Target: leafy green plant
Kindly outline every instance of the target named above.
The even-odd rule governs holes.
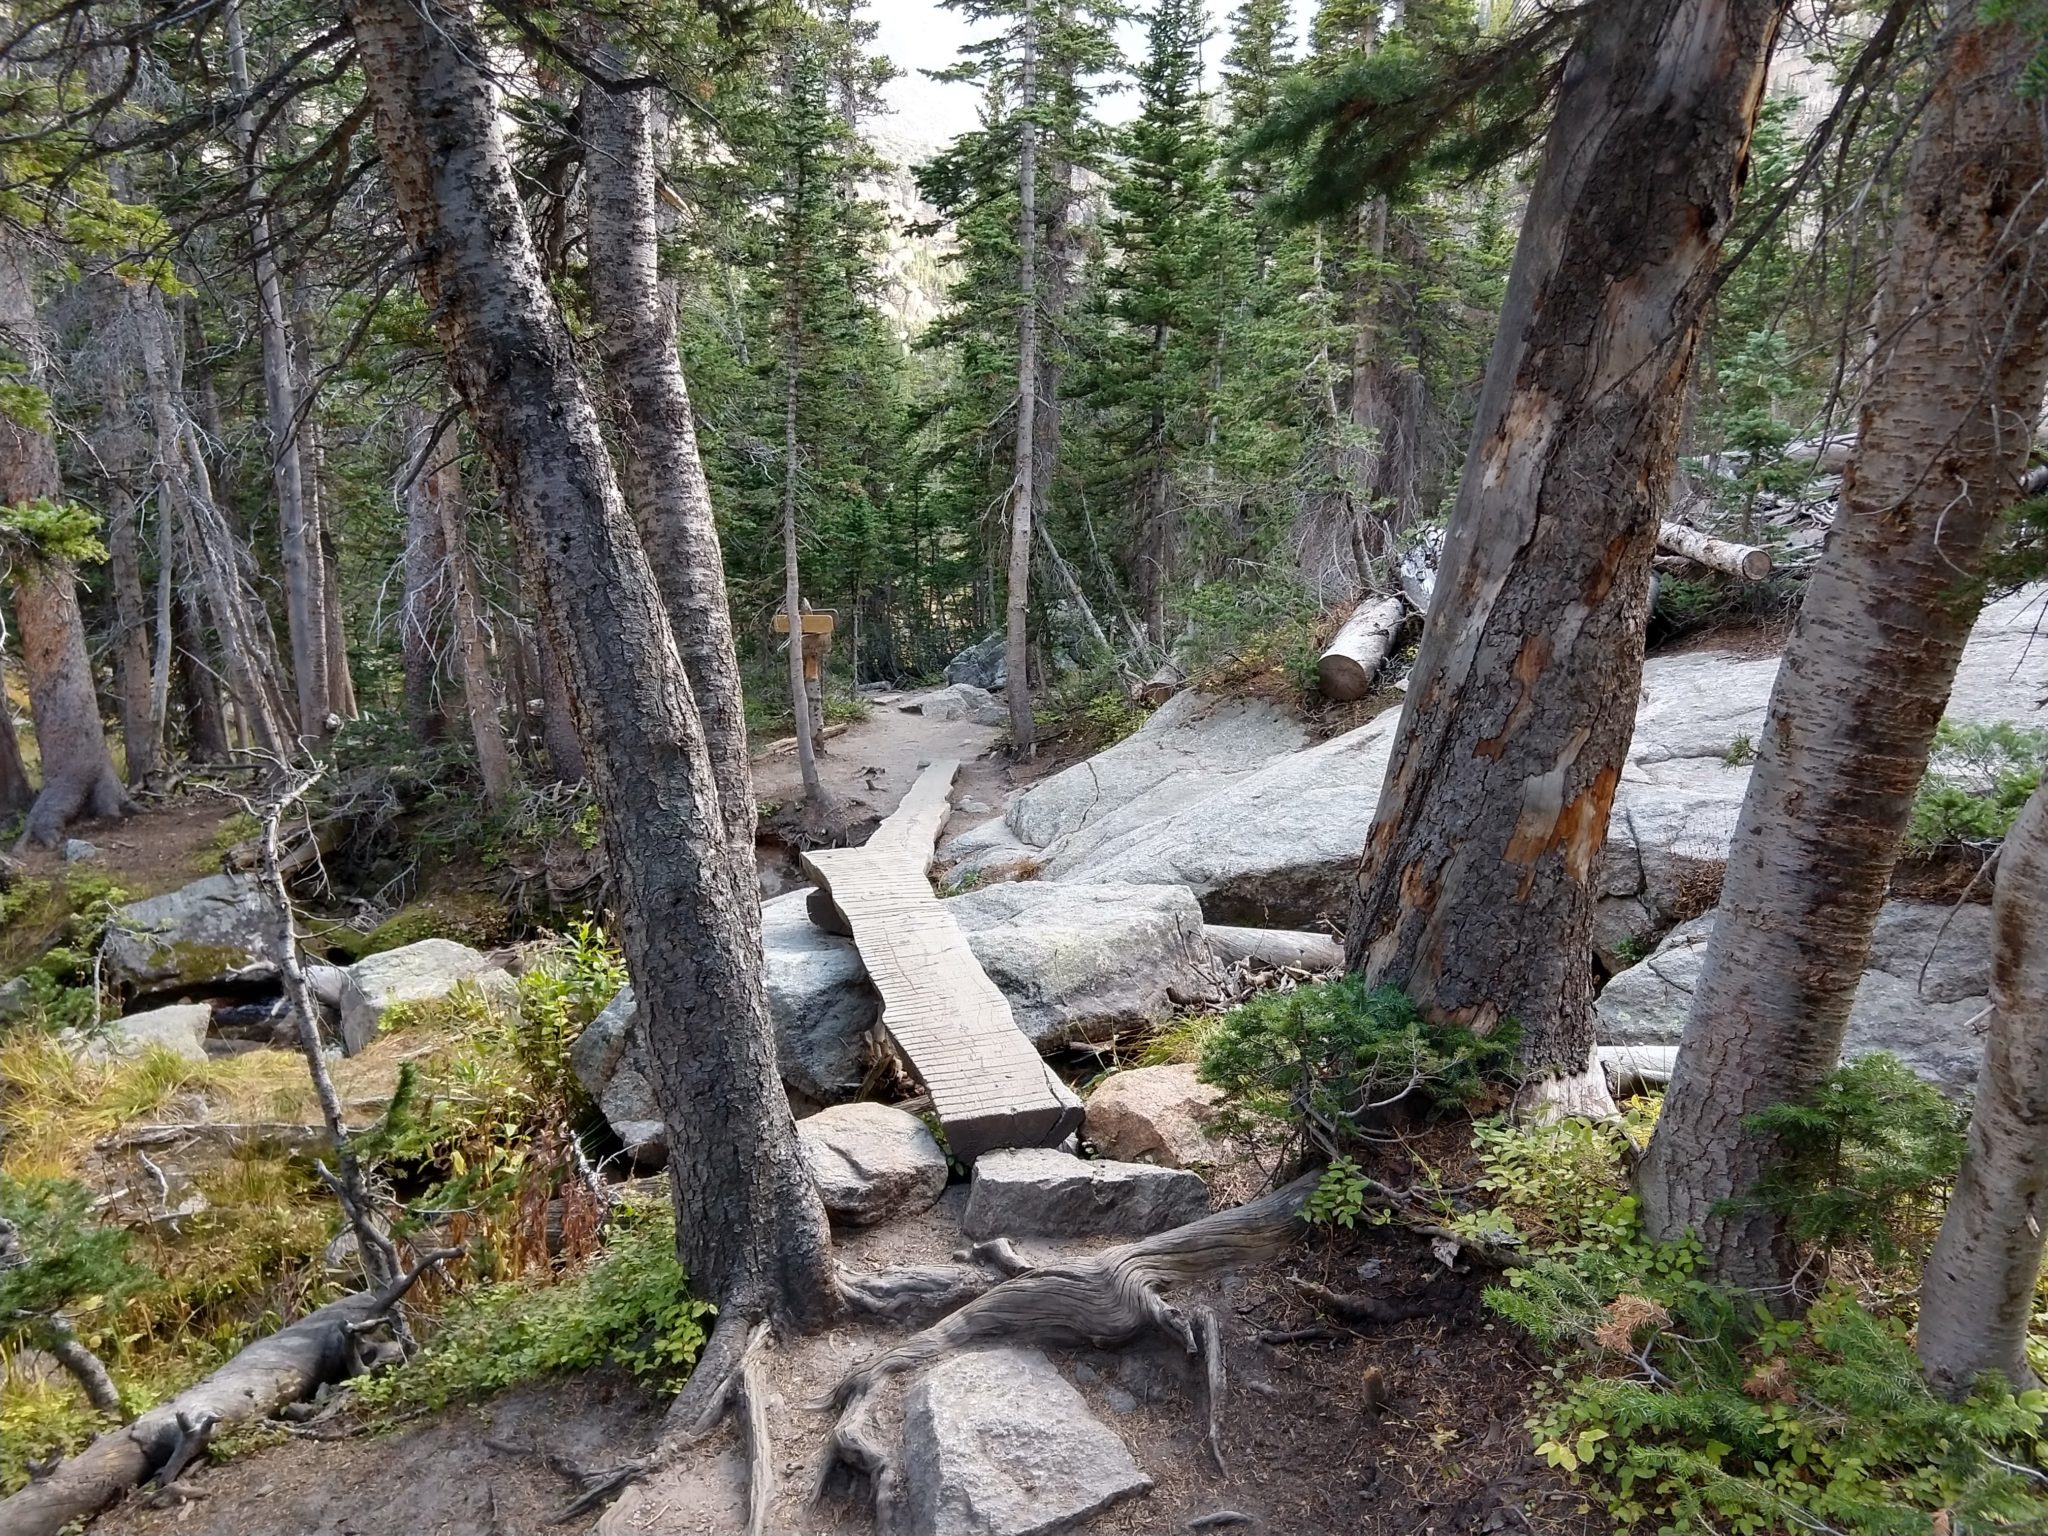
[[[1753,740],[1747,733],[1738,733],[1731,741],[1723,757],[1723,762],[1730,766],[1744,766],[1754,763],[1757,755]]]
[[[437,1409],[457,1400],[479,1397],[552,1372],[587,1370],[610,1364],[669,1383],[685,1375],[702,1347],[711,1304],[693,1297],[674,1252],[674,1222],[664,1201],[646,1208],[628,1207],[616,1213],[604,1253],[582,1269],[551,1285],[536,1279],[488,1284],[455,1300],[422,1353],[404,1366],[360,1385],[359,1399],[377,1410]]]
[[[1303,1206],[1303,1215],[1311,1224],[1352,1228],[1364,1211],[1368,1182],[1357,1162],[1349,1156],[1337,1156],[1324,1168],[1316,1186]]]
[[[2048,755],[2048,731],[2024,729],[2008,723],[1963,724],[1943,720],[1937,730],[1927,770],[1912,807],[1906,842],[1910,848],[1926,849],[1945,845],[1993,843],[2002,838],[2039,782],[2044,755]]]
[[[1772,1106],[1746,1118],[1746,1127],[1771,1134],[1785,1154],[1748,1202],[1787,1215],[1798,1238],[1833,1247],[1847,1242],[1868,1245],[1883,1263],[1896,1260],[1909,1230],[1928,1237],[1939,1212],[1936,1197],[1953,1179],[1962,1159],[1966,1114],[1889,1053],[1876,1053],[1836,1069],[1808,1103]]]
[[[1334,1151],[1372,1120],[1397,1108],[1464,1107],[1485,1101],[1511,1073],[1520,1031],[1509,1023],[1488,1036],[1426,1020],[1405,995],[1392,988],[1369,989],[1359,977],[1349,977],[1258,995],[1226,1014],[1203,1045],[1200,1077],[1224,1092],[1227,1102],[1218,1124],[1225,1133],[1246,1129],[1259,1118],[1276,1118]]]

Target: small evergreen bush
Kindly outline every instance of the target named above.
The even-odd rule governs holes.
[[[1989,844],[2001,840],[2039,783],[2044,755],[2048,755],[2048,731],[2024,729],[2005,722],[1990,724],[1958,724],[1944,720],[1937,730],[1927,770],[1912,807],[1906,840],[1909,848],[1926,849],[1949,845]]]

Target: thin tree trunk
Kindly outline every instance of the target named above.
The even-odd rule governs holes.
[[[20,747],[11,704],[5,693],[6,675],[4,656],[0,656],[0,815],[12,815],[26,810],[35,798],[34,790],[28,778]]]
[[[448,594],[445,531],[438,509],[429,493],[429,473],[422,460],[432,436],[435,421],[428,412],[415,407],[407,437],[407,473],[412,478],[404,493],[406,525],[399,621],[405,715],[414,741],[426,746],[440,740],[447,724],[438,699],[437,675],[440,646],[446,634],[440,625]]]
[[[823,1208],[799,1155],[762,987],[758,883],[726,817],[712,753],[651,567],[616,479],[570,337],[549,296],[520,203],[484,63],[489,53],[467,6],[436,0],[351,0],[348,10],[377,119],[380,151],[430,315],[498,480],[527,582],[562,660],[600,806],[628,965],[646,1021],[651,1074],[667,1127],[679,1253],[694,1287],[718,1303],[720,1336],[771,1312],[803,1325],[829,1316],[838,1298]],[[736,677],[730,649],[698,660]],[[644,272],[652,252],[632,253]]]
[[[587,91],[583,110],[590,151],[587,167],[591,292],[608,379],[617,397],[625,492],[667,608],[668,621],[708,743],[722,818],[737,856],[751,861],[756,818],[744,713],[716,522],[698,448],[690,399],[677,354],[673,313],[658,273],[653,93],[649,90],[613,92]]]
[[[1744,1118],[1767,1106],[1804,1101],[1838,1063],[1849,1015],[1916,791],[1978,606],[1985,543],[2018,492],[2032,422],[2048,380],[2048,246],[2041,109],[2016,86],[2035,43],[2017,24],[1983,25],[1975,0],[1957,0],[1944,38],[1942,75],[1924,112],[1883,288],[1855,455],[1845,474],[1838,515],[1780,666],[1679,1060],[1638,1184],[1651,1230],[1665,1237],[1696,1229],[1724,1280],[1762,1290],[1782,1290],[1798,1270],[1796,1244],[1780,1216],[1744,1200],[1781,1155],[1774,1138],[1746,1127]]]
[[[1026,759],[1035,755],[1035,731],[1029,682],[1028,626],[1032,528],[1038,494],[1037,481],[1038,322],[1036,181],[1038,28],[1036,0],[1028,0],[1023,24],[1019,170],[1019,351],[1015,473],[1013,483],[1007,575],[1005,658],[1007,698],[1014,751]]]
[[[451,610],[457,667],[487,803],[500,807],[513,787],[511,761],[479,615],[465,529],[467,507],[453,446],[444,443],[435,450],[438,459],[422,476],[424,500],[436,510]]]
[[[1520,240],[1430,614],[1367,848],[1349,940],[1348,962],[1374,980],[1404,987],[1430,1015],[1485,1031],[1515,1019],[1538,1096],[1577,1079],[1593,1104],[1605,1097],[1592,1070],[1592,887],[1635,717],[1652,554],[1673,468],[1683,384],[1735,197],[1784,0],[1636,0],[1591,13],[1561,94]]]
[[[576,714],[569,706],[569,686],[562,676],[562,664],[555,659],[555,648],[548,643],[548,632],[545,623],[533,626],[533,647],[540,675],[540,739],[548,754],[548,765],[563,784],[571,784],[589,776],[583,765],[583,744],[576,736]]]
[[[348,657],[346,617],[341,604],[339,560],[332,508],[325,494],[324,437],[315,404],[319,384],[310,341],[314,328],[309,287],[303,272],[294,283],[290,338],[295,383],[302,484],[306,499],[310,544],[318,556],[320,611],[325,633],[324,654],[328,712],[340,720],[355,719],[359,711]]]
[[[201,763],[224,763],[233,756],[219,675],[203,660],[205,627],[196,593],[188,587],[179,593],[173,630],[175,666],[186,726],[186,750],[191,760]]]
[[[2017,1390],[2038,1385],[2025,1355],[2048,1226],[2048,786],[2037,789],[2005,838],[1993,895],[1992,1022],[1973,1106],[1965,1157],[1922,1280],[1916,1338],[1919,1357],[1931,1388],[1952,1399],[1967,1396],[1982,1375],[1997,1373]]]
[[[115,614],[114,665],[128,782],[136,786],[148,780],[158,770],[157,751],[161,731],[154,720],[152,670],[142,587],[135,498],[130,488],[117,484],[108,495],[107,542]]]
[[[254,111],[246,108],[236,117],[235,136],[243,161],[260,334],[273,484],[279,507],[281,553],[299,732],[315,742],[326,737],[329,700],[323,572],[316,519],[311,515],[305,489],[291,341],[273,237],[258,176],[259,161]],[[231,82],[239,97],[251,89],[238,0],[226,0],[224,22]]]
[[[806,683],[797,519],[799,467],[798,416],[804,317],[802,286],[805,279],[804,222],[808,215],[808,155],[798,147],[782,214],[786,232],[782,261],[784,411],[781,524],[784,564],[784,610],[789,623],[787,676],[793,712],[796,751],[806,803],[814,815],[823,813],[825,795],[818,771],[809,693]],[[783,67],[785,110],[794,113],[798,108],[791,96],[796,84],[793,62],[785,55]]]

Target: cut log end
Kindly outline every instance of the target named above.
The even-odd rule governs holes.
[[[1369,694],[1405,622],[1407,610],[1400,598],[1389,598],[1361,603],[1336,634],[1318,662],[1318,685],[1324,696],[1338,702],[1353,702]]]

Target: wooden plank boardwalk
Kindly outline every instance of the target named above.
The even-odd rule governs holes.
[[[1056,1145],[1079,1126],[1080,1102],[1049,1070],[1014,1021],[1009,1004],[980,967],[959,925],[934,894],[927,875],[935,841],[950,809],[950,788],[958,763],[939,760],[925,771],[896,810],[861,847],[809,850],[801,864],[818,884],[809,905],[813,918],[830,931],[851,935],[883,1000],[882,1025],[928,1092],[952,1154],[966,1161],[993,1148]]]

